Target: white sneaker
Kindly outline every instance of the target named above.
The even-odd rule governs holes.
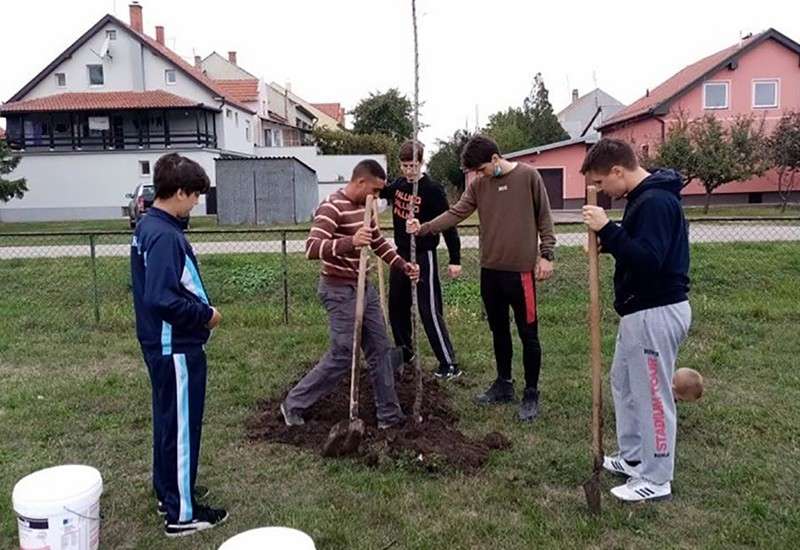
[[[623,459],[619,453],[615,453],[617,454],[604,456],[603,467],[612,474],[630,477],[638,477],[638,471],[636,466],[633,466]]]
[[[631,477],[625,484],[612,488],[611,493],[618,498],[624,501],[631,502],[669,500],[672,498],[671,491],[671,483],[667,482],[663,484],[656,484],[640,478]]]

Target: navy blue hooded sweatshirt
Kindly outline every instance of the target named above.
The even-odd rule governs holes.
[[[617,262],[614,277],[615,297],[614,308],[622,316],[643,310],[686,301],[689,289],[689,254],[688,227],[681,205],[680,193],[682,182],[680,175],[673,170],[658,170],[646,178],[628,194],[626,206],[621,224],[609,222],[598,233],[603,251],[612,254]]]
[[[131,251],[131,267],[134,307],[136,316],[137,336],[144,350],[164,354],[183,353],[206,343],[210,333],[207,325],[213,313],[199,273],[197,261],[184,233],[186,223],[158,208],[152,207],[138,224],[133,237]]]

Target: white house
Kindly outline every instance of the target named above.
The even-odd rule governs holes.
[[[62,220],[119,217],[126,197],[139,183],[151,182],[154,162],[167,151],[179,152],[199,162],[214,180],[214,158],[221,154],[253,156],[255,143],[256,110],[230,96],[223,87],[168,48],[164,42],[164,28],[157,25],[154,39],[144,33],[142,7],[134,1],[130,6],[130,20],[128,24],[111,15],[104,16],[4,104],[0,105],[0,115],[6,119],[7,142],[23,157],[13,176],[27,178],[29,190],[23,199],[0,206],[0,221]]]

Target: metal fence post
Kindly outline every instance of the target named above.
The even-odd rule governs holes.
[[[287,232],[283,230],[281,239],[282,255],[283,287],[283,301],[284,309],[283,314],[284,320],[284,324],[289,324],[289,299],[288,276]]]
[[[90,234],[89,237],[91,261],[93,285],[94,318],[96,323],[99,324],[100,320],[100,312],[99,295],[97,279],[96,252],[95,234]]]

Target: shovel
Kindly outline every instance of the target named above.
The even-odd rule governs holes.
[[[322,451],[322,455],[328,457],[337,457],[357,452],[365,432],[365,423],[358,417],[359,401],[359,386],[361,341],[365,301],[366,274],[369,251],[369,246],[363,246],[360,251],[358,279],[356,297],[356,306],[353,339],[350,392],[349,418],[338,422],[331,430]],[[368,194],[365,207],[363,223],[365,227],[372,227],[370,222],[373,211],[373,197]]]
[[[390,325],[388,314],[387,302],[385,285],[384,270],[383,263],[380,258],[376,261],[377,265],[379,287],[379,291],[381,308],[386,326],[389,327]],[[375,225],[379,233],[381,231],[379,217],[378,201],[373,201],[373,206],[375,222]]]
[[[600,478],[604,455],[602,440],[602,394],[601,377],[602,373],[601,356],[601,344],[600,323],[601,317],[599,287],[599,263],[597,234],[589,228],[588,232],[589,286],[590,301],[589,314],[590,351],[590,359],[592,379],[592,416],[591,420],[592,436],[593,468],[591,477],[583,485],[590,513],[597,515],[601,512],[601,499]],[[595,186],[587,186],[587,205],[597,205],[597,191]]]

